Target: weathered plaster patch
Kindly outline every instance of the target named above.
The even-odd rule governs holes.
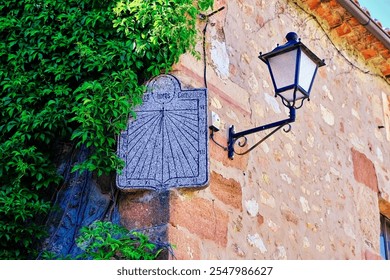
[[[271,107],[275,113],[281,113],[281,108],[280,110],[279,103],[277,101],[277,99],[272,96],[268,95],[270,94],[264,93],[264,96],[265,100]]]
[[[349,224],[344,224],[343,229],[344,227],[344,231],[346,234],[347,235],[353,239],[356,240],[356,235],[353,230],[352,226]]]
[[[322,88],[322,89],[330,100],[333,101],[334,99],[330,92],[330,91],[326,85],[325,84]]]
[[[317,244],[319,245],[316,245],[316,249],[321,253],[325,251],[325,246],[321,244]]]
[[[259,206],[256,200],[253,197],[253,199],[245,201],[245,207],[248,213],[251,217],[256,217],[258,213],[259,209]]]
[[[280,228],[280,226],[279,226],[274,222],[270,219],[269,219],[267,223],[268,227],[274,232],[278,231]]]
[[[359,120],[361,120],[360,116],[358,112],[358,111],[353,108],[351,110],[351,114],[356,118]]]
[[[289,184],[293,183],[292,182],[292,179],[286,174],[282,173],[284,174],[280,174],[281,177],[283,181],[285,181]]]
[[[378,146],[376,149],[376,154],[378,158],[382,163],[384,160],[383,154],[380,148]]]
[[[290,143],[286,143],[288,144],[285,144],[285,147],[286,151],[290,158],[294,158],[295,153],[294,152],[292,145]]]
[[[247,239],[248,243],[252,246],[254,246],[260,250],[263,254],[267,252],[267,248],[265,246],[263,241],[260,237],[258,233],[254,234],[256,235],[252,235],[248,234]]]
[[[328,125],[333,126],[335,123],[335,118],[333,112],[329,110],[329,109],[325,107],[322,104],[320,105],[321,109],[321,114],[323,119]]]
[[[287,255],[286,250],[284,246],[277,246],[275,254],[275,258],[281,260],[287,260]]]
[[[299,200],[301,204],[302,209],[305,213],[309,213],[310,209],[309,204],[306,198],[305,198],[301,196]]]
[[[226,114],[229,118],[237,122],[238,123],[240,123],[239,119],[236,113],[232,110],[228,110]]]
[[[272,208],[275,208],[275,198],[271,195],[265,191],[263,189],[260,194],[260,199],[261,203],[262,203]]]
[[[256,75],[252,72],[249,77],[248,81],[249,85],[249,87],[253,93],[258,93],[258,89],[259,87]]]
[[[303,248],[309,248],[311,245],[309,239],[305,236],[303,239]]]
[[[356,134],[352,133],[350,133],[349,136],[350,143],[358,150],[360,151],[364,151],[364,144],[361,138],[359,138]]]
[[[290,161],[287,164],[288,166],[295,175],[299,178],[301,175],[300,166],[297,165]]]
[[[314,143],[315,139],[313,135],[309,132],[306,140],[310,147],[312,148],[314,147]]]
[[[264,142],[260,145],[265,154],[268,154],[270,150],[270,149],[267,143]]]
[[[218,76],[222,79],[227,79],[229,76],[229,57],[226,48],[226,46],[225,42],[220,42],[217,40],[212,40],[211,43],[211,58],[215,67],[216,72]]]
[[[218,98],[214,97],[212,97],[211,100],[211,106],[212,106],[217,109],[221,109],[222,107],[222,106]]]

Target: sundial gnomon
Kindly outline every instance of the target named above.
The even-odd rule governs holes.
[[[173,75],[161,75],[150,82],[144,95],[142,104],[136,111],[136,119],[130,119],[127,128],[120,136],[118,143],[118,154],[125,162],[123,173],[117,176],[117,186],[122,189],[164,189],[176,187],[201,187],[208,184],[208,148],[207,125],[207,89],[200,89],[182,90],[179,82]]]

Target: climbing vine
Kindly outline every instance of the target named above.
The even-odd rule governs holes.
[[[163,250],[169,250],[169,246],[166,244],[157,244],[150,241],[148,236],[138,231],[130,231],[124,227],[107,221],[94,221],[91,225],[82,227],[80,230],[80,235],[77,237],[76,242],[77,247],[83,252],[73,257],[69,255],[65,256],[57,255],[52,252],[44,251],[41,257],[43,259],[75,259],[110,260],[152,260],[157,259]]]
[[[123,163],[115,154],[116,136],[125,128],[129,114],[134,115],[133,108],[142,102],[145,81],[162,72],[167,72],[185,51],[193,52],[197,36],[195,25],[199,11],[212,8],[213,0],[135,0],[131,1],[83,0],[3,0],[0,4],[0,221],[0,259],[18,259],[35,258],[37,241],[46,234],[41,225],[51,208],[50,195],[54,193],[61,180],[56,171],[56,153],[54,147],[57,142],[72,142],[76,147],[86,146],[92,151],[86,161],[73,166],[73,172],[92,171],[98,175],[121,170]]]

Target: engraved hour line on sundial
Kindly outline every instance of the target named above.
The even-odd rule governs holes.
[[[138,127],[136,130],[132,131],[131,136],[136,135],[132,139],[127,142],[127,143],[129,148],[130,146],[132,148],[126,152],[126,156],[130,154],[137,145],[138,144],[133,145],[129,145],[131,142],[140,143],[139,140],[142,139],[143,134],[142,133],[143,127],[144,125],[149,123],[152,122],[151,126],[152,125],[156,122],[158,121],[158,116],[152,116],[151,118],[144,123],[143,124],[143,125]],[[152,134],[151,134],[148,139],[149,142],[150,137],[154,135]],[[137,132],[140,131],[140,133]],[[140,119],[139,122],[141,121]],[[137,133],[139,134],[136,134]]]
[[[193,142],[190,138],[194,140],[198,140],[193,134],[198,133],[198,121],[197,114],[192,112],[198,109],[180,110],[167,110],[163,108],[162,110],[143,111],[139,112],[138,118],[133,131],[129,132],[129,137],[131,134],[131,140],[127,143],[131,148],[126,154],[126,158],[133,155],[132,151],[144,152],[137,150],[142,149],[142,144],[144,144],[144,150],[151,146],[152,150],[151,156],[146,156],[140,164],[141,157],[134,157],[129,161],[129,166],[135,166],[131,164],[137,159],[137,162],[130,177],[133,178],[137,171],[139,180],[148,168],[147,177],[142,179],[148,180],[152,179],[166,181],[170,179],[179,178],[178,176],[193,177],[198,176],[199,172],[197,164],[198,159],[196,156],[199,149],[194,146]],[[157,148],[161,148],[164,155],[165,148],[169,150],[171,156],[171,160],[161,157],[162,169],[161,174],[153,173],[152,165]],[[178,156],[186,160],[187,169],[183,166],[184,162],[175,160]],[[165,164],[168,164],[168,178],[164,178],[165,172]],[[175,152],[172,145],[175,141],[180,150]],[[149,132],[146,143],[139,140]],[[192,174],[188,176],[184,170],[190,170]],[[143,129],[145,125],[151,125],[148,130]],[[156,129],[162,138],[156,137]],[[166,145],[165,139],[167,138],[169,146]],[[183,151],[183,146],[189,151]],[[174,137],[169,137],[171,133]],[[153,144],[150,145],[152,139]],[[157,160],[160,158],[158,155]]]
[[[186,139],[187,141],[182,144],[185,145],[194,162],[195,162],[195,167],[197,167],[196,162],[197,164],[198,159],[196,155],[197,155],[198,150],[194,145],[192,140],[188,139],[187,135],[190,135],[193,139],[194,137],[190,134],[188,132],[186,136],[183,131],[180,129],[178,129],[176,133],[172,133],[174,136],[177,143],[179,143],[179,141],[177,133],[181,135],[182,135],[181,139]],[[197,174],[195,174],[193,169],[191,169],[192,173],[193,176],[197,176]],[[183,154],[186,154],[185,151],[184,152],[181,144],[180,147],[182,151]],[[189,158],[186,157],[188,165],[191,166],[191,165],[189,162]],[[174,123],[173,119],[172,121],[171,119],[172,123]],[[173,127],[170,128],[173,130]]]
[[[182,120],[176,118],[173,121],[172,114],[178,110],[166,110],[164,124],[167,128],[164,131],[163,138],[163,149],[167,148],[168,148],[170,154],[174,169],[172,171],[169,158],[165,158],[162,163],[163,163],[163,171],[165,167],[165,163],[167,163],[168,174],[168,178],[164,178],[163,181],[165,182],[170,179],[179,178],[180,173],[185,177],[192,177],[196,176],[193,170],[195,166],[196,172],[198,174],[197,165],[197,159],[190,150],[188,143],[192,144],[187,135],[192,136],[188,131],[186,136],[180,128],[180,124],[184,124]],[[183,165],[183,161],[178,161],[180,165],[182,172],[181,172],[176,165],[176,158],[184,158],[187,163],[188,168],[186,169]],[[181,115],[182,119],[190,118],[184,115],[189,114],[188,111],[195,111],[197,110],[179,110],[183,111]],[[175,148],[174,150],[171,143],[176,143],[180,150],[176,150],[176,155],[174,154]],[[183,150],[183,146],[185,146],[192,157],[192,163],[185,150]],[[185,170],[190,170],[192,174],[187,175]],[[196,148],[192,145],[193,149],[197,152]],[[164,144],[169,143],[169,146],[164,145]],[[171,172],[177,174],[174,176]],[[183,136],[179,138],[179,134]],[[171,139],[170,135],[174,135]],[[163,178],[165,174],[167,173],[163,173]],[[166,142],[165,136],[168,141]]]
[[[162,122],[163,118],[160,117],[162,110],[155,110],[153,111],[144,111],[139,113],[153,113],[155,115],[150,119],[154,119],[150,126],[152,128],[149,130],[144,129],[145,124],[151,122],[142,123],[141,114],[139,117],[141,126],[136,130],[141,132],[137,136],[132,142],[136,142],[132,149],[136,147],[139,142],[142,149],[142,144],[147,144],[144,146],[144,150],[148,148],[151,142],[150,140],[154,138],[153,146],[156,147],[159,139],[156,135],[161,134],[162,130]],[[139,162],[142,157],[139,157],[134,169],[130,177],[133,178],[137,178],[132,176],[137,172],[139,174],[138,179],[140,179],[142,174],[143,173],[138,170],[140,166]],[[139,141],[146,133],[149,133],[146,143]],[[152,159],[153,161],[154,153],[155,149],[153,147],[152,152],[152,157],[150,157],[150,162],[149,167],[151,167]],[[142,170],[148,157],[146,155],[144,163],[141,165]],[[134,159],[134,157],[129,163],[130,167]],[[154,174],[154,179],[158,179],[156,177],[157,173]],[[151,179],[149,177],[144,179]],[[134,151],[137,152],[138,148]],[[129,154],[130,156],[130,151]],[[150,168],[149,171],[150,173]]]
[[[193,167],[193,166],[190,162],[189,158],[188,158],[186,153],[183,149],[183,145],[184,145],[185,145],[189,152],[196,164],[197,160],[197,159],[192,152],[191,154],[188,144],[189,142],[191,146],[196,151],[197,151],[195,147],[193,146],[191,141],[184,142],[181,146],[176,132],[176,131],[181,134],[185,137],[185,136],[181,130],[179,129],[178,129],[175,131],[171,125],[170,128],[175,139],[174,139],[176,143],[178,143],[182,153],[184,156],[187,162],[188,166]],[[170,143],[171,149],[171,153],[173,159],[175,157],[174,153],[173,155],[172,142],[169,136],[167,133],[168,141]],[[193,168],[189,169],[191,170],[192,176],[196,176],[196,174],[194,172]],[[183,173],[185,174],[183,167],[181,163],[182,170],[183,168]],[[167,114],[167,119],[170,119],[168,115]],[[173,123],[174,123],[172,120],[170,121]],[[169,164],[168,167],[169,169]]]

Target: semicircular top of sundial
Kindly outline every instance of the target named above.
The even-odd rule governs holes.
[[[118,156],[125,161],[125,167],[121,174],[117,174],[117,186],[121,189],[127,190],[138,189],[150,189],[157,190],[184,187],[202,187],[207,185],[209,177],[208,162],[207,105],[207,89],[195,89],[183,90],[177,78],[171,75],[160,75],[149,82],[143,98],[143,104],[136,109],[136,118],[129,119],[127,129],[121,133],[118,143]]]

